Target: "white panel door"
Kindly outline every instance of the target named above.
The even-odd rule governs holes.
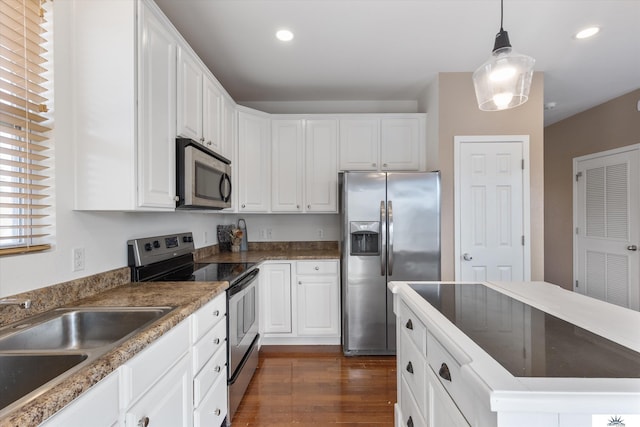
[[[177,135],[198,141],[203,143],[202,133],[203,101],[203,74],[202,70],[195,59],[183,48],[178,48],[177,71]]]
[[[523,142],[460,142],[458,164],[458,195],[456,208],[459,213],[458,246],[460,281],[525,281],[524,210],[523,185]]]
[[[639,154],[637,147],[629,151],[621,151],[576,159],[575,166],[576,177],[575,186],[575,216],[576,224],[575,277],[574,288],[577,292],[635,310],[640,309],[640,284],[638,244],[640,244],[638,226],[640,212],[639,207]]]
[[[238,118],[238,176],[239,180],[238,187],[239,212],[268,212],[270,205],[270,196],[271,182],[270,178],[271,164],[269,128],[269,120],[264,117],[239,111]]]

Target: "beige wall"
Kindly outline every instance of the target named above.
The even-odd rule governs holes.
[[[606,150],[640,143],[640,113],[637,109],[637,104],[640,99],[640,89],[634,91],[547,127],[544,131],[545,205],[545,280],[572,290],[573,264],[573,158]]]
[[[544,217],[543,144],[543,74],[535,73],[528,103],[514,109],[497,112],[484,112],[479,110],[476,103],[471,73],[440,73],[438,80],[438,127],[439,131],[438,164],[442,174],[442,280],[454,280],[454,137],[468,135],[530,135],[531,223],[531,275],[533,280],[542,280],[544,271]]]

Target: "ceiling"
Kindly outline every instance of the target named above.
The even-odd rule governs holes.
[[[500,2],[496,0],[155,0],[161,8],[233,98],[238,102],[309,101],[414,101],[439,72],[471,72],[489,57],[500,25]],[[640,87],[640,0],[504,0],[504,29],[508,31],[513,49],[536,58],[535,71],[545,73],[544,103],[556,103],[555,109],[545,109],[545,126]],[[588,25],[599,25],[602,31],[589,40],[578,40],[573,37],[578,30]],[[295,37],[289,44],[278,41],[273,34],[282,27],[294,31]]]

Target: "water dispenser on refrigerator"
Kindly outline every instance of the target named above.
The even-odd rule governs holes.
[[[376,256],[380,254],[380,225],[379,221],[352,221],[350,224],[350,255],[365,256]]]

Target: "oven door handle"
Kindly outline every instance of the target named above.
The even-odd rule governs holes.
[[[252,282],[256,279],[256,277],[259,273],[259,269],[255,268],[250,271],[243,276],[237,281],[231,284],[227,291],[229,297],[230,297],[240,292],[250,286]]]

